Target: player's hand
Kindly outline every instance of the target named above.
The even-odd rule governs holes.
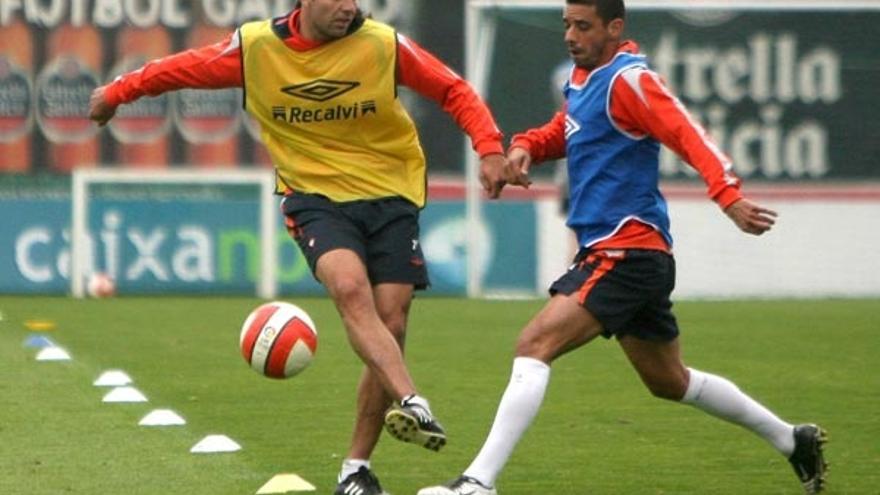
[[[760,206],[746,199],[740,199],[727,207],[724,211],[731,220],[744,232],[756,235],[760,235],[772,228],[778,215],[775,211]]]
[[[480,167],[479,178],[482,185],[490,199],[497,199],[500,195],[501,191],[506,183],[505,176],[508,165],[507,160],[503,154],[498,153],[484,156],[480,161]]]
[[[110,105],[106,100],[105,96],[106,86],[100,86],[93,91],[90,97],[89,108],[89,118],[97,123],[101,127],[105,126],[114,116],[116,112],[116,106]]]
[[[530,153],[523,148],[515,147],[509,150],[507,157],[509,163],[507,177],[507,182],[513,185],[519,185],[525,188],[529,187],[531,183],[529,176],[529,171],[532,161]]]

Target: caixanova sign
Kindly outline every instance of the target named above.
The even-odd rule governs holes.
[[[243,223],[235,221],[236,213],[225,212],[221,223],[207,214],[197,212],[183,223],[175,222],[166,205],[152,205],[145,208],[105,209],[86,241],[87,258],[90,262],[86,272],[103,272],[111,276],[122,290],[137,293],[168,292],[225,292],[246,293],[252,289],[258,273],[259,238],[253,226],[245,218]],[[20,292],[65,293],[69,287],[71,249],[69,229],[58,221],[57,210],[67,206],[59,204],[54,217],[39,220],[31,204],[29,220],[10,227],[9,234],[3,232],[4,242],[13,243],[11,266],[1,266],[0,271],[7,273],[5,287],[0,286],[0,292]],[[280,260],[277,269],[278,282],[290,290],[306,292],[317,290],[305,261],[282,228],[275,237]],[[13,202],[6,205],[13,210],[21,206]]]
[[[227,197],[181,198],[143,201],[135,194],[119,193],[117,199],[92,200],[85,245],[86,273],[103,272],[113,277],[121,294],[208,293],[253,294],[259,276],[260,242],[257,230],[258,205],[256,201]],[[0,293],[62,294],[69,292],[71,264],[70,199],[38,194],[12,194],[6,199],[0,193],[0,206],[8,219],[0,224],[0,249],[12,255],[0,257]],[[479,269],[489,285],[511,290],[531,292],[535,291],[535,206],[527,202],[502,202],[486,207],[486,221],[481,231],[484,266]],[[464,204],[458,200],[432,202],[421,214],[421,240],[426,256],[434,293],[461,294],[465,289],[467,262],[463,255],[465,239]],[[288,235],[278,215],[274,240],[277,258],[276,276],[280,293],[324,293],[315,281],[301,252]]]

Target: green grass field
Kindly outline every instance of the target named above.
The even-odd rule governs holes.
[[[348,346],[335,311],[326,299],[298,299],[319,325],[320,342],[316,361],[300,376],[283,382],[266,379],[248,369],[238,352],[238,333],[242,319],[260,301],[244,298],[125,298],[83,301],[43,297],[0,297],[0,495],[106,494],[111,495],[249,495],[277,473],[296,473],[317,486],[320,494],[332,493],[338,468],[348,446],[355,386],[360,364]],[[497,483],[502,495],[569,494],[799,494],[800,488],[786,461],[757,437],[690,408],[650,398],[614,342],[598,341],[556,362],[544,407]],[[677,304],[686,361],[694,367],[725,375],[790,422],[817,421],[828,429],[831,439],[826,451],[832,466],[828,494],[880,494],[880,300],[693,303]],[[412,495],[420,487],[453,478],[466,466],[483,441],[507,381],[516,333],[543,301],[481,301],[421,297],[413,305],[407,356],[412,374],[448,431],[450,444],[439,454],[383,437],[372,463],[386,490],[395,495]],[[58,328],[45,334],[72,353],[71,362],[37,362],[23,343],[30,334],[23,322],[36,318],[54,320]],[[102,370],[123,368],[150,402],[137,404],[105,404],[100,401],[107,390],[91,386]],[[240,453],[190,455],[189,449],[206,434],[226,434],[244,446]],[[136,425],[149,410],[173,408],[189,421],[185,427],[147,428]]]

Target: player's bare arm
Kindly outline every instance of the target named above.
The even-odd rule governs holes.
[[[110,104],[105,97],[106,86],[100,86],[93,91],[90,97],[89,108],[89,118],[97,123],[101,127],[105,126],[114,116],[116,112],[116,106]]]
[[[778,214],[774,211],[756,204],[746,199],[740,199],[729,206],[724,210],[728,217],[744,232],[756,235],[760,235],[771,229]]]

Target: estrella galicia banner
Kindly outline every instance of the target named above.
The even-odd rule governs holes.
[[[880,178],[876,158],[880,153],[880,115],[874,110],[880,79],[875,51],[880,39],[876,26],[880,19],[880,10],[867,11],[825,10],[820,12],[798,11],[669,11],[653,10],[629,10],[624,37],[638,42],[651,64],[732,160],[739,177],[773,181],[812,181]],[[561,9],[500,11],[490,82],[490,101],[504,130],[514,133],[546,122],[560,103],[555,97],[570,64],[563,40]],[[664,178],[684,178],[696,175],[667,150],[661,166]]]

